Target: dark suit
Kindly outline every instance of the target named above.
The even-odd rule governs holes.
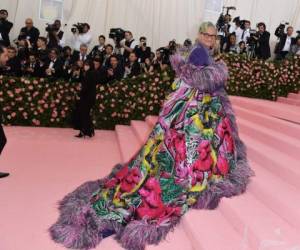
[[[14,57],[14,58],[8,60],[6,64],[7,65],[5,66],[10,68],[6,70],[5,74],[11,76],[20,76],[22,75],[21,68],[21,63],[18,57]]]
[[[35,46],[40,34],[39,30],[37,28],[33,27],[29,30],[25,27],[23,27],[20,31],[20,33],[18,37],[18,40],[24,40],[28,39],[33,46]]]
[[[270,39],[270,33],[267,31],[266,31],[259,35],[258,44],[256,48],[256,53],[257,57],[261,59],[265,59],[265,60],[271,57],[271,53],[269,41]]]
[[[89,57],[88,55],[82,56],[79,51],[74,51],[71,59],[72,64],[78,62],[76,61],[80,60],[84,61],[90,58]]]
[[[141,68],[139,63],[137,62],[132,63],[134,64],[128,64],[127,66],[130,70],[130,74],[128,74],[128,78],[129,76],[131,79],[131,77],[139,75],[141,72]]]
[[[2,39],[1,41],[0,39],[0,45],[6,46],[6,47],[10,46],[10,41],[9,34],[13,26],[13,23],[10,22],[6,20],[0,20],[0,32]]]
[[[107,71],[107,82],[110,82],[116,80],[121,80],[124,76],[125,71],[124,67],[120,64],[114,69],[113,70],[113,74],[112,76],[108,74],[108,70],[113,68],[107,68],[106,73]]]
[[[92,120],[90,113],[92,108],[95,104],[96,98],[96,93],[97,75],[95,71],[91,70],[90,71],[83,73],[83,76],[81,84],[82,84],[81,90],[79,94],[80,98],[79,102],[77,102],[73,119],[73,124],[75,129],[79,129],[84,135],[91,135],[94,131]]]
[[[54,62],[53,67],[51,68],[53,68],[55,72],[53,73],[51,77],[58,78],[63,77],[63,68],[64,62],[59,58],[57,58]],[[48,69],[51,63],[51,60],[49,60],[46,64],[45,68],[44,69],[44,70]]]
[[[292,46],[296,44],[296,38],[292,37],[291,38],[291,45],[289,51],[283,51],[287,38],[288,37],[286,33],[283,33],[283,35],[280,31],[280,27],[278,27],[275,32],[275,35],[279,38],[279,42],[276,45],[274,53],[277,54],[277,59],[281,59],[285,58],[285,57],[289,52],[290,51]]]

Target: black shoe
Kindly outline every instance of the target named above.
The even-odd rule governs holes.
[[[79,134],[74,137],[81,138],[85,137],[85,136],[81,131]]]
[[[3,178],[9,176],[9,173],[1,173],[0,171],[0,178]]]

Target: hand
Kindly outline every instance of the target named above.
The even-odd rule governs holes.
[[[113,69],[109,69],[107,72],[109,76],[113,76],[114,74]]]

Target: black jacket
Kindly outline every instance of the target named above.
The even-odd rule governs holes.
[[[280,53],[283,49],[285,45],[287,37],[287,34],[285,33],[280,33],[280,27],[278,27],[275,32],[275,34],[279,39],[279,41],[275,48],[275,52],[276,54]],[[291,46],[295,44],[296,44],[296,38],[292,37],[291,40]]]
[[[55,71],[53,75],[52,76],[52,77],[57,78],[63,77],[63,61],[59,58],[58,57],[54,63],[53,68]],[[51,61],[50,59],[46,64],[44,68],[44,71],[49,68]],[[45,73],[44,73],[45,75],[47,74]]]
[[[29,39],[30,43],[34,46],[35,46],[40,34],[39,30],[37,28],[33,27],[29,30],[25,27],[23,27],[20,31],[20,33],[18,37],[18,40],[22,40],[30,38]]]
[[[88,105],[94,105],[96,100],[96,91],[97,79],[97,75],[95,71],[94,70],[90,70],[90,71],[83,73],[83,75],[81,85],[81,90],[79,95],[80,97],[80,102],[85,104]]]
[[[21,76],[22,74],[21,67],[21,63],[18,57],[14,57],[14,58],[8,60],[6,64],[6,66],[7,70],[6,70],[5,74],[11,76]]]
[[[6,20],[0,20],[0,33],[3,40],[0,40],[0,45],[7,46],[5,47],[10,46],[10,41],[9,34],[13,26],[13,23],[10,22]]]
[[[267,31],[266,31],[259,35],[258,44],[256,50],[256,54],[258,58],[265,59],[265,60],[271,57],[271,53],[269,41],[270,41],[270,33]]]

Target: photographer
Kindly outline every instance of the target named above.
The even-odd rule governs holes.
[[[94,58],[98,56],[99,58],[100,56],[101,60],[103,59],[105,52],[105,47],[106,37],[104,35],[100,35],[98,38],[98,40],[99,44],[95,46],[94,47],[91,52],[90,51],[89,57],[94,59]]]
[[[241,26],[243,31],[241,36],[241,40],[239,42],[243,41],[244,42],[247,44],[248,44],[249,39],[251,35],[251,22],[247,20],[243,20]]]
[[[147,46],[147,42],[146,37],[141,37],[140,40],[140,44],[135,49],[135,53],[138,59],[139,64],[140,63],[144,63],[146,58],[150,58],[151,52],[151,48]]]
[[[156,51],[156,57],[153,62],[153,66],[155,71],[162,71],[166,70],[169,64],[169,61],[166,49],[165,48],[161,48],[157,50]]]
[[[20,33],[18,37],[18,42],[21,40],[25,40],[29,43],[29,47],[36,47],[36,43],[38,39],[40,34],[39,30],[35,27],[33,25],[33,21],[31,18],[27,18],[25,22],[25,27],[23,27],[20,31]]]
[[[107,78],[106,78],[108,83],[109,82],[116,80],[120,80],[124,77],[125,69],[121,62],[120,64],[118,57],[116,55],[112,55],[111,57],[110,55],[110,65],[106,70]]]
[[[14,24],[8,21],[7,20],[8,14],[7,10],[2,10],[4,9],[0,10],[0,46],[2,45],[7,47],[11,45],[10,44],[9,34]]]
[[[267,30],[266,32],[266,25],[262,22],[257,25],[258,29],[258,31],[254,38],[256,40],[257,44],[255,51],[258,58],[266,60],[271,57],[271,53],[269,41],[270,41],[270,34]]]
[[[64,45],[64,33],[61,29],[61,21],[59,20],[55,20],[55,21],[52,25],[48,25],[46,28],[46,30],[48,33],[48,46],[47,44],[48,49],[56,48],[60,50]]]
[[[241,27],[242,21],[241,22],[240,17],[235,17],[233,21],[235,25],[231,25],[229,30],[230,34],[235,33],[236,39],[236,44],[237,44],[242,40],[243,30]]]
[[[279,42],[277,44],[275,49],[276,59],[279,60],[283,59],[288,55],[290,51],[292,46],[296,43],[296,39],[293,37],[292,36],[294,31],[292,26],[289,26],[287,29],[287,33],[284,32],[285,26],[284,24],[280,24],[277,28],[275,32],[275,35],[279,38]]]
[[[58,56],[58,50],[56,49],[51,49],[49,53],[49,60],[45,68],[46,68],[45,73],[47,77],[58,78],[62,77],[63,75],[63,62]]]
[[[6,64],[5,70],[5,74],[9,76],[16,76],[18,77],[22,75],[21,68],[21,63],[18,57],[17,56],[17,51],[15,47],[10,46],[7,48],[8,52],[8,57],[9,59]]]
[[[90,25],[86,23],[79,23],[75,25],[72,25],[75,27],[71,30],[73,34],[72,40],[73,48],[75,51],[79,51],[80,49],[81,44],[85,44],[88,46],[89,46],[92,40],[92,36],[90,32]]]
[[[125,69],[125,77],[133,78],[131,77],[135,76],[138,76],[141,72],[141,67],[139,62],[137,61],[138,59],[135,53],[133,51],[131,54],[130,52],[129,60],[126,64]]]
[[[127,61],[128,63],[130,53],[134,52],[134,50],[138,45],[138,44],[133,38],[132,32],[130,31],[126,31],[125,34],[125,41],[123,41],[119,44],[124,48],[123,56],[126,64]]]
[[[299,34],[296,39],[296,43],[292,46],[291,50],[291,54],[294,55],[300,56],[300,34]]]
[[[227,42],[227,38],[230,33],[229,31],[231,24],[230,26],[231,19],[231,15],[229,14],[228,13],[224,15],[222,13],[219,18],[216,25],[218,32],[218,36],[220,40],[220,46],[221,52],[223,52],[223,48],[225,43]],[[227,9],[227,12],[229,11],[228,7]]]

